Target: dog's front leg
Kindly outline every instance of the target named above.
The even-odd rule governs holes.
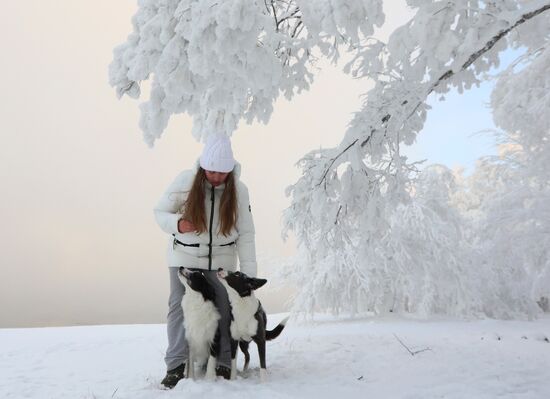
[[[210,355],[208,359],[206,372],[205,377],[208,380],[214,380],[216,377],[216,370],[215,372],[216,366],[216,357],[212,355]]]
[[[266,382],[267,380],[266,359],[266,344],[265,340],[257,340],[256,342],[258,347],[258,351],[260,363],[260,381],[262,382]]]
[[[236,378],[237,372],[237,358],[238,340],[231,339],[231,359],[232,357],[231,366],[231,370],[230,379],[233,380]]]
[[[249,346],[249,342],[242,340],[240,341],[239,342],[239,346],[244,355],[245,360],[243,368],[243,372],[246,372],[248,369],[249,364],[250,360],[250,355],[248,350]]]
[[[207,367],[206,371],[205,378],[209,380],[215,380],[216,376],[216,369],[217,359],[219,355],[220,351],[220,338],[221,340],[219,329],[219,327],[216,332],[213,340],[210,345],[210,354],[207,363]]]
[[[187,374],[187,378],[195,379],[194,366],[194,357],[192,351],[189,351],[189,357],[188,355],[186,374]]]

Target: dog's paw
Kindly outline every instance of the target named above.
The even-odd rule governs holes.
[[[263,383],[268,381],[268,377],[267,370],[263,368],[260,368],[260,381]]]

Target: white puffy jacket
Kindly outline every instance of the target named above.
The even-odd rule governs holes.
[[[199,160],[197,160],[193,169],[181,172],[169,186],[157,204],[154,210],[155,218],[161,229],[170,235],[167,252],[168,266],[173,267],[183,266],[193,268],[207,269],[216,270],[220,267],[230,271],[235,271],[237,267],[237,254],[240,264],[240,270],[250,276],[256,277],[257,269],[255,246],[255,230],[249,202],[248,190],[245,184],[240,181],[240,163],[236,162],[233,172],[235,180],[238,206],[236,224],[231,230],[229,235],[218,234],[219,226],[219,206],[225,183],[215,187],[206,181],[205,205],[207,228],[206,232],[200,234],[196,232],[178,233],[178,220],[183,216],[179,212],[191,188],[196,173],[199,167]],[[198,247],[181,245],[176,243],[174,239],[186,244],[199,244]],[[209,245],[211,241],[212,247],[211,263],[209,257]],[[222,246],[232,242],[236,244]],[[210,199],[213,193],[213,201]],[[211,213],[213,214],[211,225]]]

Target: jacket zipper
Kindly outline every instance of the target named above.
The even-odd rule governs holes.
[[[213,224],[214,206],[214,186],[212,186],[211,193],[211,205],[210,222],[209,235],[210,239],[209,246],[209,264],[208,271],[213,270],[211,269],[212,261],[212,228]]]

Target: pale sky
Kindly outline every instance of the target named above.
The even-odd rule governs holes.
[[[172,118],[168,128],[152,150],[147,147],[138,126],[140,101],[127,98],[119,101],[108,83],[107,68],[112,58],[112,49],[124,41],[131,30],[130,20],[137,8],[136,0],[79,2],[64,0],[34,0],[5,3],[0,23],[1,75],[3,79],[3,94],[0,98],[0,183],[2,188],[0,241],[1,245],[0,276],[0,327],[127,323],[164,323],[168,297],[168,272],[164,257],[167,235],[155,224],[152,209],[166,187],[181,170],[192,166],[203,147],[191,135],[191,118],[185,114]],[[269,278],[280,259],[294,253],[294,242],[282,242],[280,221],[282,210],[289,204],[283,190],[298,179],[299,171],[294,165],[302,155],[314,148],[333,146],[340,142],[352,113],[360,108],[360,95],[371,87],[368,82],[354,80],[326,62],[311,89],[291,100],[279,99],[268,125],[242,123],[231,139],[235,156],[242,165],[242,179],[249,187],[256,228],[256,242],[260,275]],[[409,149],[412,158],[424,157],[453,166],[475,159],[479,154],[465,146],[465,154],[450,153],[441,161],[429,145]],[[282,311],[289,292],[268,285],[258,293],[268,312]],[[384,38],[389,29],[406,21],[407,13],[401,2],[391,2],[401,6],[387,11],[389,25],[377,37]],[[479,123],[474,122],[473,130],[490,127],[490,113],[485,108]],[[467,125],[458,140],[467,141],[472,128]],[[440,121],[430,128],[439,135],[446,122]]]

